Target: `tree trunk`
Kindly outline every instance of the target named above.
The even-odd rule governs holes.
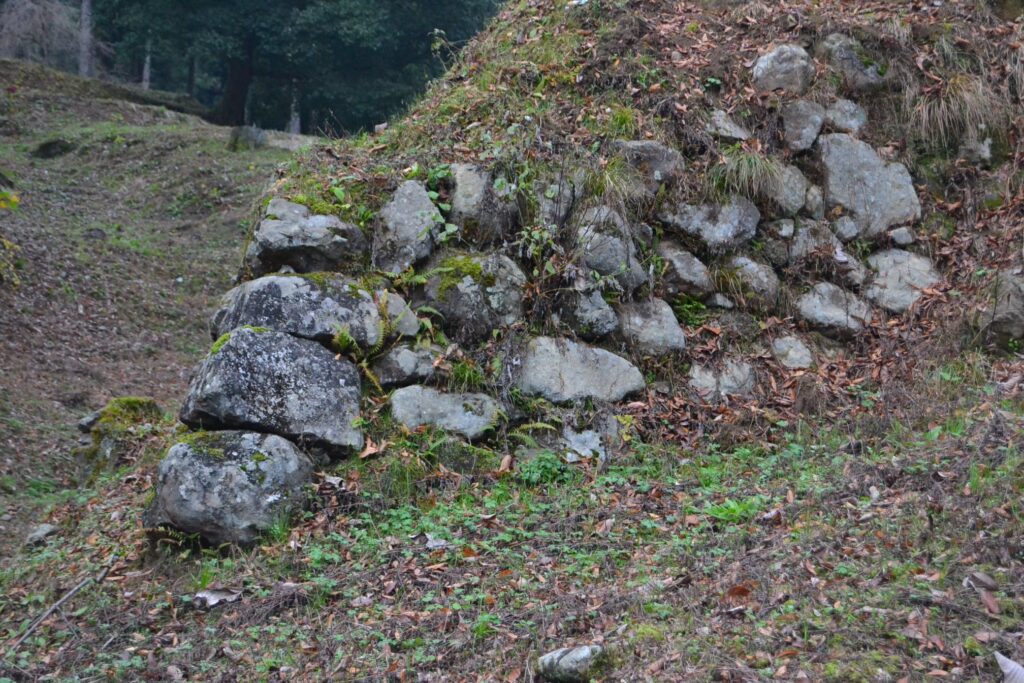
[[[93,33],[92,0],[82,0],[80,10],[79,37],[79,75],[83,77],[92,77],[94,73],[93,54],[94,56]]]
[[[152,39],[147,39],[145,47],[145,56],[143,68],[141,86],[143,90],[149,90],[151,86],[152,49]]]
[[[299,99],[299,92],[297,86],[293,85],[292,91],[292,95],[289,121],[287,125],[286,132],[297,135],[302,133],[301,122],[301,117]]]
[[[246,121],[246,111],[250,87],[253,79],[253,50],[251,46],[246,52],[246,57],[233,59],[229,61],[227,77],[223,96],[212,115],[213,121],[222,125],[228,125],[235,126],[244,125]]]
[[[188,95],[192,98],[196,97],[196,86],[198,63],[198,57],[194,55],[189,58],[187,82],[187,89]]]

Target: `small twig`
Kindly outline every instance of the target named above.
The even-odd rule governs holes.
[[[38,627],[67,601],[84,588],[93,583],[99,584],[104,580],[118,559],[116,554],[96,577],[86,577],[66,593],[34,621],[9,649],[4,656],[13,655],[23,643]]]

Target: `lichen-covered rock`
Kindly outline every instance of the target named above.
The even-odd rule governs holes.
[[[839,99],[826,110],[825,117],[827,123],[835,131],[857,135],[867,123],[868,119],[866,111],[856,103],[846,99]]]
[[[770,307],[775,305],[779,296],[780,288],[780,281],[773,268],[766,264],[755,261],[745,256],[734,256],[728,262],[729,269],[743,286],[744,294],[748,302],[763,307]]]
[[[268,205],[264,219],[260,222],[253,234],[245,255],[245,265],[249,275],[256,277],[288,267],[299,273],[305,273],[340,269],[362,262],[367,253],[368,241],[357,226],[341,222],[336,216],[311,216],[307,207],[275,197]]]
[[[452,339],[465,343],[479,341],[490,336],[494,329],[515,324],[522,318],[523,290],[527,282],[526,276],[514,261],[501,254],[487,256],[456,254],[437,259],[427,268],[436,272],[416,295],[423,303],[439,312],[443,317],[442,326]]]
[[[401,424],[411,429],[426,425],[435,427],[459,434],[470,440],[478,439],[496,426],[501,413],[500,406],[486,394],[454,394],[444,393],[424,386],[410,386],[395,391],[391,398],[392,417]]]
[[[853,37],[838,33],[833,33],[826,37],[824,41],[819,45],[818,52],[826,61],[842,75],[847,85],[854,90],[861,92],[873,90],[884,86],[885,80],[879,65],[866,58],[864,49],[860,42]]]
[[[543,679],[552,683],[587,683],[596,674],[604,648],[598,645],[587,645],[573,648],[564,648],[550,652],[538,658],[537,663],[537,670]]]
[[[808,188],[805,200],[805,209],[808,215],[816,220],[823,220],[825,216],[825,209],[824,194],[822,188],[817,185],[812,185]]]
[[[423,185],[415,181],[408,181],[400,185],[392,198],[380,212],[379,224],[374,235],[373,254],[373,266],[385,272],[399,273],[430,256],[434,247],[434,234],[443,220]]]
[[[875,274],[863,292],[867,299],[894,313],[902,313],[911,307],[921,296],[921,291],[938,285],[942,278],[928,257],[897,249],[891,249],[871,255],[866,261]]]
[[[605,206],[593,208],[584,213],[580,220],[576,242],[582,257],[582,262],[586,267],[604,277],[613,278],[625,293],[631,293],[647,281],[647,276],[640,262],[634,242],[633,233],[626,221],[614,210]]]
[[[851,216],[841,216],[834,221],[832,225],[832,230],[835,236],[842,242],[850,242],[860,236],[861,232],[861,226]]]
[[[570,290],[562,294],[555,315],[556,320],[566,325],[579,337],[586,340],[594,340],[606,337],[619,329],[618,316],[596,288],[585,291]]]
[[[860,332],[864,329],[865,323],[871,320],[871,310],[868,304],[853,294],[831,283],[823,282],[817,284],[797,300],[796,307],[800,316],[813,326],[828,334],[839,336],[849,336]]]
[[[381,386],[387,388],[405,386],[416,383],[427,382],[435,376],[434,361],[444,353],[442,348],[434,346],[417,346],[410,343],[397,345],[374,359],[371,365],[371,371]]]
[[[786,144],[791,151],[798,152],[810,149],[817,139],[826,118],[826,112],[824,108],[815,103],[803,100],[799,100],[787,104],[783,109],[782,114],[784,123]]]
[[[640,371],[628,361],[610,352],[563,339],[540,337],[530,341],[518,362],[520,372],[516,384],[520,391],[529,396],[540,396],[555,403],[562,403],[590,399],[602,401],[618,401],[645,388],[645,383]]]
[[[690,383],[700,396],[710,401],[719,401],[730,395],[743,396],[751,396],[756,388],[756,377],[753,367],[747,362],[728,358],[719,369],[700,364],[694,364],[690,370]]]
[[[220,307],[211,320],[210,330],[214,339],[242,326],[261,327],[328,344],[342,328],[362,350],[374,348],[387,336],[415,336],[419,330],[419,320],[400,295],[390,291],[367,292],[345,276],[319,273],[317,277],[287,276],[268,276],[247,282],[231,290],[222,298]]]
[[[480,247],[496,244],[512,234],[518,222],[518,206],[508,183],[498,183],[497,188],[493,174],[478,166],[469,164],[452,164],[451,171],[454,186],[450,200],[451,208],[448,221],[460,227],[460,235],[467,243]]]
[[[649,199],[653,199],[662,187],[671,187],[676,181],[683,168],[683,157],[679,152],[655,141],[645,140],[636,141],[619,141],[614,143],[613,148],[631,166],[639,173]]]
[[[180,414],[181,421],[190,427],[206,429],[243,429],[277,434],[316,451],[331,455],[342,455],[362,448],[363,434],[354,423],[359,416],[361,389],[359,373],[352,363],[335,358],[334,354],[317,343],[277,332],[242,328],[234,331],[198,367],[191,382],[188,395]]]
[[[711,253],[720,253],[731,250],[743,245],[754,237],[760,220],[760,213],[753,203],[742,197],[734,197],[726,205],[707,205],[697,206],[682,204],[672,209],[664,209],[659,215],[660,220],[668,227],[688,235],[699,238]]]
[[[231,543],[243,546],[253,545],[262,534],[303,504],[303,488],[311,483],[314,468],[310,459],[290,442],[280,436],[238,431],[196,433],[171,447],[159,467],[153,508],[147,515],[148,526],[170,525],[186,533],[195,533],[214,544]]]
[[[640,353],[654,355],[681,351],[685,349],[686,341],[685,335],[676,318],[670,305],[661,299],[651,299],[646,301],[624,303],[617,306],[621,330],[625,339]]]
[[[775,186],[769,194],[770,198],[775,202],[783,216],[795,216],[803,209],[810,184],[800,170],[793,165],[783,164],[780,169],[780,174]]]
[[[1010,346],[1012,342],[1018,342],[1024,338],[1024,278],[1020,275],[1004,271],[999,273],[986,293],[986,298],[975,318],[975,325],[983,334],[988,341],[1005,348]]]
[[[571,216],[576,200],[576,186],[570,179],[563,176],[557,181],[542,185],[542,191],[538,193],[538,201],[539,217],[543,226],[553,226],[559,228],[564,227]]]
[[[684,294],[694,296],[701,296],[714,292],[714,286],[708,268],[697,257],[674,242],[666,239],[658,245],[657,252],[665,264],[665,270],[662,276],[662,282],[668,294],[673,295]]]
[[[711,117],[705,129],[709,134],[724,140],[745,141],[751,137],[751,133],[745,128],[737,123],[723,110],[717,109],[712,112]]]
[[[814,364],[814,357],[811,351],[805,343],[796,336],[784,336],[772,341],[772,352],[777,361],[788,369],[808,369]]]
[[[890,232],[889,236],[893,243],[899,246],[905,247],[911,245],[916,241],[916,237],[912,229],[905,227],[900,227]]]
[[[777,47],[759,58],[755,63],[753,69],[754,86],[760,91],[785,90],[792,95],[801,96],[808,90],[815,75],[814,64],[807,52],[799,45],[785,44]]]
[[[850,212],[861,227],[864,235],[870,238],[880,235],[890,227],[917,221],[921,216],[921,206],[909,173],[901,163],[885,163],[869,145],[846,134],[823,135],[819,140],[820,154],[826,177],[825,194],[829,207],[841,206]]]

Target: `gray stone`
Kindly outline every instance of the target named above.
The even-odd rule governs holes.
[[[771,266],[755,261],[745,256],[734,256],[729,260],[728,264],[733,273],[743,285],[744,296],[748,298],[748,302],[763,307],[772,307],[777,301],[780,290],[779,278]]]
[[[921,206],[909,173],[902,164],[884,162],[870,146],[845,134],[823,135],[819,141],[820,151],[826,179],[826,198],[830,207],[840,206],[850,211],[861,227],[864,235],[870,238],[880,235],[890,227],[917,221],[921,216]]]
[[[500,253],[488,256],[476,255],[453,255],[433,260],[427,269],[439,271],[416,294],[423,302],[443,315],[443,327],[450,337],[462,343],[479,341],[490,336],[495,329],[517,323],[522,317],[523,290],[527,282],[526,276],[514,261]]]
[[[499,405],[486,394],[452,394],[421,386],[410,386],[395,391],[391,398],[392,417],[401,424],[411,429],[427,425],[459,434],[470,440],[478,439],[497,425],[501,412]]]
[[[625,293],[631,293],[647,281],[647,276],[642,266],[633,241],[633,234],[625,220],[616,212],[608,207],[600,206],[589,210],[582,215],[577,233],[577,246],[582,252],[582,262],[586,267],[602,276],[613,278]]]
[[[388,388],[430,381],[435,375],[434,361],[443,354],[443,348],[427,346],[417,346],[413,344],[399,344],[373,360],[371,370],[381,386]]]
[[[996,276],[984,302],[975,318],[975,326],[981,330],[987,340],[1005,348],[1010,347],[1012,341],[1024,339],[1024,277],[1003,270]]]
[[[538,658],[537,663],[537,670],[543,679],[552,683],[587,683],[597,674],[603,650],[600,645],[588,645],[572,648],[564,648],[550,652]]]
[[[647,301],[623,303],[618,306],[619,321],[624,338],[640,353],[655,355],[681,351],[685,348],[686,342],[685,335],[676,318],[670,305],[661,299],[651,299]]]
[[[601,401],[618,401],[645,388],[645,382],[639,370],[628,361],[607,351],[566,340],[547,337],[541,337],[531,340],[519,361],[520,369],[517,386],[527,396],[540,396],[555,403],[565,403],[589,399]]]
[[[250,276],[256,277],[288,267],[300,273],[342,269],[353,264],[361,264],[367,253],[367,240],[358,227],[341,221],[335,216],[311,216],[308,208],[275,197],[269,204],[265,217],[259,224],[253,234],[245,255],[245,266]]]
[[[858,104],[846,99],[839,99],[826,110],[826,121],[835,131],[857,135],[867,123],[868,119],[866,111]]]
[[[785,140],[788,148],[796,153],[810,149],[817,139],[825,120],[825,109],[816,103],[803,100],[799,100],[787,104],[782,110],[785,132]]]
[[[567,462],[572,463],[596,457],[599,462],[604,463],[607,459],[607,450],[604,444],[602,434],[594,430],[577,431],[568,426],[563,429],[561,443],[567,451],[566,456]]]
[[[576,201],[576,192],[574,182],[564,177],[553,183],[548,183],[538,195],[539,214],[543,227],[554,226],[560,229],[566,225],[570,217]]]
[[[757,60],[753,68],[753,78],[755,87],[762,92],[782,89],[795,96],[803,95],[808,89],[815,75],[815,67],[810,57],[802,47],[792,44],[786,44],[777,47]]]
[[[803,209],[810,184],[799,169],[791,165],[785,164],[781,166],[780,176],[769,196],[774,201],[784,216],[795,216]]]
[[[760,220],[760,213],[751,201],[742,197],[734,197],[725,206],[711,205],[697,206],[682,204],[671,210],[664,210],[658,217],[670,228],[701,239],[711,253],[720,253],[731,250],[743,245],[754,237]]]
[[[170,525],[186,533],[197,533],[213,544],[231,543],[243,546],[254,545],[261,535],[304,504],[303,489],[311,483],[314,467],[310,459],[290,442],[280,436],[238,431],[199,433],[171,447],[159,466],[154,507],[147,515],[147,526]]]
[[[819,45],[818,53],[834,68],[842,75],[847,85],[854,90],[861,92],[872,90],[882,87],[886,82],[877,63],[870,63],[865,58],[865,52],[860,42],[854,38],[843,34],[832,33]]]
[[[40,546],[45,545],[47,539],[59,533],[60,529],[54,525],[45,523],[37,526],[28,534],[25,540],[25,545],[31,547]]]
[[[832,225],[832,231],[839,240],[843,242],[849,242],[860,236],[861,230],[861,226],[851,216],[840,216]]]
[[[731,310],[735,308],[734,302],[728,297],[720,293],[715,293],[705,298],[705,303],[708,307],[725,310]]]
[[[794,237],[796,224],[794,220],[790,219],[782,219],[771,223],[767,226],[768,230],[777,237],[784,240],[788,240]]]
[[[627,163],[637,171],[644,185],[648,199],[654,199],[662,187],[671,187],[677,180],[683,169],[684,160],[680,153],[658,142],[647,140],[637,141],[618,141],[613,144],[613,149],[625,159]]]
[[[796,336],[787,336],[775,339],[772,343],[772,353],[780,364],[789,369],[808,369],[814,364],[814,356],[805,343]]]
[[[380,213],[378,226],[374,236],[373,253],[373,266],[385,272],[399,273],[430,256],[434,247],[434,233],[443,220],[423,185],[415,181],[408,181],[400,185],[392,198]]]
[[[984,165],[990,163],[993,157],[992,152],[992,146],[993,142],[991,137],[969,139],[961,144],[958,151],[958,157],[976,165]]]
[[[890,232],[890,238],[896,245],[905,247],[911,245],[916,241],[916,237],[913,231],[909,228],[905,227],[901,227]]]
[[[848,336],[861,332],[866,324],[871,318],[871,310],[867,303],[850,293],[831,283],[823,282],[817,284],[797,300],[796,307],[800,316],[813,326],[829,334],[837,336]]]
[[[579,337],[586,340],[594,340],[606,337],[619,329],[619,320],[615,312],[597,289],[584,291],[571,290],[564,293],[556,312],[557,321],[567,325]]]
[[[497,244],[512,234],[518,222],[518,207],[510,190],[500,194],[496,189],[493,174],[478,166],[469,164],[452,164],[451,169],[454,187],[450,201],[451,207],[448,221],[460,227],[460,235],[467,243],[480,247]]]
[[[893,313],[902,313],[911,307],[921,296],[921,290],[932,288],[943,280],[929,258],[900,249],[891,249],[871,255],[867,260],[870,268],[876,272],[870,283],[863,292],[865,297]]]
[[[690,370],[690,382],[692,387],[704,398],[709,401],[719,401],[730,395],[746,397],[752,395],[756,387],[756,376],[753,368],[748,362],[732,359],[726,359],[720,370],[701,364],[694,364]]]
[[[737,123],[723,110],[717,109],[712,112],[710,120],[706,126],[706,130],[709,134],[725,140],[742,141],[748,140],[752,134],[745,128]]]
[[[657,246],[657,253],[663,260],[665,264],[665,270],[663,274],[663,283],[668,294],[674,296],[682,294],[694,296],[702,296],[714,291],[714,286],[708,268],[697,257],[674,242],[666,239]]]
[[[354,423],[359,416],[361,389],[359,373],[353,363],[335,358],[335,354],[316,343],[273,331],[264,332],[241,328],[230,333],[230,337],[198,366],[191,382],[188,395],[180,414],[181,421],[190,427],[206,429],[244,429],[277,434],[304,446],[329,455],[341,455],[363,448],[363,434]]]
[[[211,320],[211,335],[215,339],[239,327],[247,326],[267,328],[329,345],[339,329],[344,329],[362,350],[375,348],[384,338],[398,335],[415,336],[419,330],[419,320],[400,295],[383,290],[373,293],[360,288],[354,281],[339,275],[322,274],[316,278],[297,276],[267,276],[244,283],[228,292],[222,299],[220,307]]]
[[[807,214],[816,220],[823,220],[825,216],[825,207],[824,196],[822,188],[816,185],[812,185],[808,188],[805,200],[805,207]]]

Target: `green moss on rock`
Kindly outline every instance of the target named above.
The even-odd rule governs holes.
[[[475,282],[486,287],[494,286],[495,278],[492,274],[486,274],[480,261],[472,257],[464,255],[450,256],[440,263],[441,277],[438,289],[438,295],[443,298],[448,291],[457,286],[468,276]]]

